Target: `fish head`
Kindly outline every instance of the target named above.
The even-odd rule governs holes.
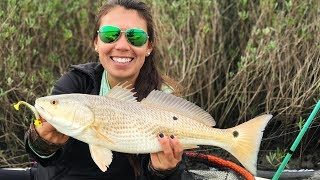
[[[84,129],[91,125],[94,121],[94,115],[90,108],[86,104],[86,100],[84,96],[80,94],[64,94],[62,95],[57,95],[47,96],[36,99],[35,103],[35,107],[41,117],[51,124],[53,126],[60,132],[66,135],[74,137],[77,135],[82,133]]]

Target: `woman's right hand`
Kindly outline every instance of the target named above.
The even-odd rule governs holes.
[[[35,126],[35,128],[40,137],[51,143],[58,144],[64,144],[69,138],[70,137],[59,132],[49,123],[43,119],[42,120],[42,125],[40,126]]]

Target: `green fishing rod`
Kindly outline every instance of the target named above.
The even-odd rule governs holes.
[[[320,106],[320,100],[319,100],[309,117],[293,143],[290,149],[285,157],[283,161],[276,172],[272,179],[273,180],[278,180],[278,179],[283,171],[288,162],[296,148],[300,142],[305,133],[316,115],[319,110]]]

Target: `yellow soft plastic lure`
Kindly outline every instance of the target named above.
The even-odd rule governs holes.
[[[14,105],[14,108],[17,110],[19,110],[19,106],[22,104],[26,105],[34,114],[35,116],[34,125],[37,126],[42,126],[42,119],[41,121],[40,116],[35,108],[35,107],[28,103],[24,101],[20,101]]]

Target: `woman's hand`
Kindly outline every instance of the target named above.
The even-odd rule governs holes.
[[[41,119],[42,121],[42,125],[40,126],[35,126],[35,128],[40,137],[51,143],[58,144],[63,144],[68,140],[69,136],[67,136],[57,131],[53,126],[43,119]]]
[[[162,133],[160,133],[158,137],[160,143],[163,150],[163,151],[156,153],[151,153],[150,155],[153,168],[158,171],[163,171],[172,169],[176,167],[178,163],[182,160],[183,148],[182,144],[179,141],[174,135],[167,136]]]

